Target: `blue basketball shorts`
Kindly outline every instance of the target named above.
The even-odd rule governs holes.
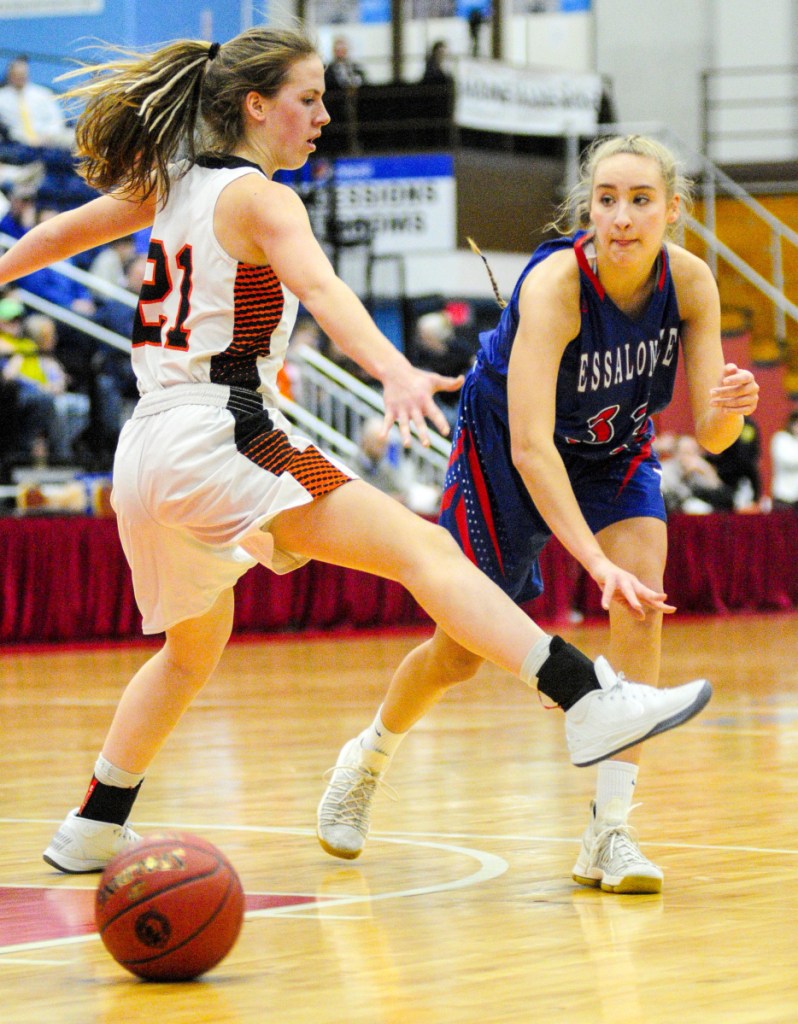
[[[468,557],[519,604],[537,597],[544,590],[538,557],[552,533],[535,506],[512,461],[505,400],[482,372],[471,372],[464,383],[444,488],[439,521],[453,536]],[[563,459],[575,496],[585,519],[594,535],[612,523],[635,517],[667,518],[660,486],[660,464],[648,445],[640,452],[623,452],[594,460],[565,452]]]

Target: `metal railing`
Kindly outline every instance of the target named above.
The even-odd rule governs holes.
[[[301,361],[296,386],[298,405],[317,420],[330,426],[338,436],[358,439],[365,421],[384,415],[384,404],[380,393],[362,382],[310,347],[302,347],[295,357]],[[398,441],[394,441],[394,458],[403,460],[412,479],[419,483],[442,487],[451,443],[430,427],[430,445],[425,447],[414,432],[409,449],[398,453]]]

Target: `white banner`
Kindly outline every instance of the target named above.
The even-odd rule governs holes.
[[[457,63],[455,121],[460,127],[519,135],[593,135],[597,127],[597,114],[603,91],[600,75],[585,73],[540,73],[495,62],[460,58]]]
[[[360,227],[367,229],[373,240],[373,250],[376,255],[399,254],[454,249],[456,241],[456,195],[453,160],[450,154],[426,154],[405,156],[340,159],[335,162],[336,202],[336,216],[345,235],[348,229],[354,238]]]
[[[0,19],[11,18],[24,18],[101,13],[104,9],[104,0],[0,0]]]

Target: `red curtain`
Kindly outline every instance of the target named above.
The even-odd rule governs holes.
[[[68,642],[139,637],[141,621],[134,600],[128,567],[120,546],[114,520],[85,517],[0,518],[0,643]],[[670,599],[681,612],[715,613],[793,609],[798,607],[798,516],[790,510],[777,510],[765,516],[722,513],[706,516],[675,515],[669,523],[669,558],[665,585]],[[402,586],[370,575],[316,562],[286,576],[276,576],[258,565],[237,584],[235,630],[240,633],[316,629],[416,626],[430,621]],[[586,616],[601,615],[599,590],[555,540],[544,551],[541,561],[547,591],[526,608],[541,622],[564,622],[573,611]]]

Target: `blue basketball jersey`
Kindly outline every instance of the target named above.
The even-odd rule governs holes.
[[[632,320],[610,300],[590,264],[591,235],[583,233],[543,243],[533,254],[515,286],[511,299],[496,328],[480,335],[479,364],[504,379],[518,326],[520,288],[529,272],[554,252],[572,247],[580,270],[581,332],[566,346],[559,370],[556,395],[555,441],[560,452],[576,452],[584,458],[605,458],[609,452],[638,451],[651,439],[653,432],[650,416],[666,407],[672,397],[678,360],[680,316],[667,250],[663,245],[658,261],[656,286],[643,314]]]

